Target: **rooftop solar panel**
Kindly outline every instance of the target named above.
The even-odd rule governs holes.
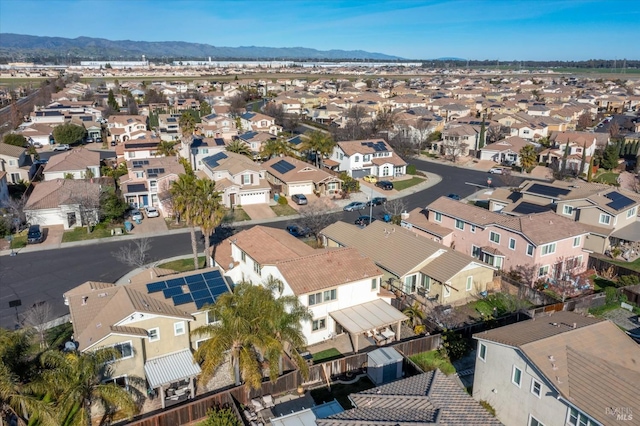
[[[205,306],[204,305],[208,304],[212,304],[214,303],[214,299],[211,297],[207,298],[201,299],[195,301],[195,302],[197,309],[200,309]]]
[[[550,206],[543,206],[531,203],[522,202],[512,210],[513,213],[517,213],[525,215],[528,214],[539,213],[551,210]]]
[[[192,295],[190,294],[181,294],[172,297],[173,302],[175,306],[176,306],[192,302],[193,300]]]
[[[613,201],[616,201],[622,198],[628,198],[623,195],[617,192],[618,191],[613,191],[603,195],[607,198]]]
[[[271,166],[272,168],[282,174],[285,174],[294,169],[295,169],[295,166],[288,162],[284,160],[280,160]]]
[[[215,270],[216,271],[209,271],[202,274],[203,278],[207,279],[222,278],[222,276],[219,271]]]
[[[181,287],[171,287],[163,290],[163,295],[164,293],[165,298],[169,298],[180,294],[183,294],[182,289]]]
[[[210,279],[206,280],[208,286],[211,287],[220,287],[218,286],[226,287],[226,284],[223,278],[213,278],[215,279]]]
[[[188,287],[191,292],[194,292],[200,290],[207,290],[208,288],[206,282],[202,281],[200,282],[192,283],[188,284]]]
[[[540,184],[534,184],[526,191],[531,193],[549,197],[555,198],[566,195],[570,193],[569,189],[558,188],[551,186]]]
[[[617,211],[625,208],[635,203],[634,202],[634,201],[630,199],[625,197],[624,199],[621,199],[608,203],[607,206]]]
[[[168,287],[172,287],[181,286],[185,284],[185,282],[184,278],[180,277],[182,278],[177,278],[169,280],[166,281]]]
[[[212,296],[208,288],[203,289],[205,290],[192,291],[193,300],[199,300],[204,298],[208,298],[212,297]]]
[[[146,285],[148,293],[152,293],[164,290],[166,288],[166,284],[163,280],[163,282],[150,283]]]
[[[204,276],[203,278],[202,274],[194,274],[196,275],[192,275],[185,277],[184,278],[187,284],[204,281]]]

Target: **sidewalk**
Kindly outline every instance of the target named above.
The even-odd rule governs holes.
[[[30,245],[13,251],[17,254],[80,246],[85,246],[108,243],[116,241],[129,240],[169,235],[189,233],[189,227],[179,229],[158,231],[142,234],[127,234],[123,235],[97,239],[55,244],[47,246],[39,245]],[[401,191],[387,197],[391,200],[403,197],[426,189],[436,185],[442,180],[440,176],[429,172],[422,172],[428,177],[424,182]],[[285,221],[294,221],[299,218],[299,214],[298,215],[284,216],[230,223],[231,227],[248,226]],[[344,200],[340,199],[334,201],[337,207],[331,210],[331,213],[341,212],[344,206],[353,201],[360,201],[365,202],[369,200],[371,195],[370,190],[366,190],[367,193],[361,191],[352,195],[349,199]],[[11,250],[1,250],[0,256],[10,256]],[[384,196],[387,194],[373,190],[374,196]]]

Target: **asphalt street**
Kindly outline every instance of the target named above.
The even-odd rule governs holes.
[[[128,240],[107,243],[103,243],[42,251],[21,253],[14,257],[5,256],[0,257],[0,326],[11,329],[17,325],[16,308],[9,308],[9,302],[19,300],[18,314],[22,315],[29,307],[40,302],[48,302],[53,309],[53,317],[58,317],[69,313],[62,299],[63,293],[87,281],[114,282],[129,272],[131,268],[117,261],[112,255],[121,247],[131,243]],[[465,197],[477,191],[478,187],[467,183],[483,186],[487,184],[487,177],[493,177],[493,186],[503,186],[500,178],[483,172],[453,167],[442,164],[413,160],[419,170],[425,170],[439,175],[443,178],[439,184],[403,198],[408,210],[425,206],[440,196],[452,193]],[[150,255],[152,262],[191,253],[189,233],[151,237]],[[342,212],[334,214],[335,220],[342,220],[352,223],[360,214],[368,214],[368,210],[359,212]],[[283,229],[289,222],[281,221],[265,225]],[[374,207],[374,217],[382,214],[382,207]],[[200,243],[199,250],[203,249],[204,244]]]

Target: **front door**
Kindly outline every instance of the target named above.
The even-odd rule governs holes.
[[[232,194],[229,194],[230,203],[230,207],[233,207],[235,204],[235,198],[236,194],[234,193],[230,193]]]
[[[76,213],[74,212],[69,212],[71,213],[67,213],[68,228],[72,228],[76,223],[77,219],[76,218]]]
[[[141,206],[144,207],[144,206],[148,206],[148,195],[143,195],[141,196],[142,200]]]

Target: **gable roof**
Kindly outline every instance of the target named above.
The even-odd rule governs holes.
[[[448,377],[438,370],[434,370],[350,395],[351,399],[357,407],[316,421],[317,426],[349,426],[372,425],[399,426],[430,425],[481,425],[485,426],[502,425],[499,421],[492,416],[469,395]]]
[[[263,163],[263,168],[270,174],[280,179],[285,183],[308,182],[318,183],[324,181],[340,181],[340,179],[323,170],[317,168],[310,164],[285,155],[284,157],[274,157]]]
[[[305,294],[369,278],[380,277],[382,273],[371,259],[359,253],[357,248],[346,248],[318,250],[310,255],[280,261],[275,264],[293,291],[295,295]]]
[[[24,153],[25,153],[25,148],[0,142],[0,155],[4,155],[6,156],[18,158]]]
[[[563,398],[603,424],[608,425],[617,424],[614,417],[609,416],[606,409],[610,407],[635,407],[640,390],[640,351],[637,344],[615,325],[610,321],[587,317],[571,312],[561,311],[539,317],[526,321],[475,334],[474,338],[506,345],[519,350],[536,368],[560,394]]]
[[[345,154],[345,155],[350,156],[356,154],[371,154],[376,152],[380,152],[380,149],[383,148],[383,152],[395,152],[383,139],[367,139],[363,140],[340,141],[335,144],[340,147]],[[376,146],[380,147],[376,150]]]
[[[219,152],[213,155],[203,158],[202,162],[204,163],[207,168],[213,171],[220,171],[227,170],[231,175],[235,175],[244,171],[249,170],[256,172],[259,172],[265,168],[261,165],[256,163],[246,156],[241,154],[234,153],[234,152],[225,151],[223,152]]]
[[[80,199],[98,198],[102,188],[102,183],[110,181],[113,186],[113,179],[109,178],[101,178],[92,180],[67,179],[57,179],[41,182],[36,185],[25,205],[25,210],[52,209],[65,205],[79,204]]]
[[[55,155],[50,158],[44,169],[44,173],[53,172],[61,172],[82,170],[86,170],[88,167],[100,165],[100,153],[81,148],[63,152],[65,153]]]

